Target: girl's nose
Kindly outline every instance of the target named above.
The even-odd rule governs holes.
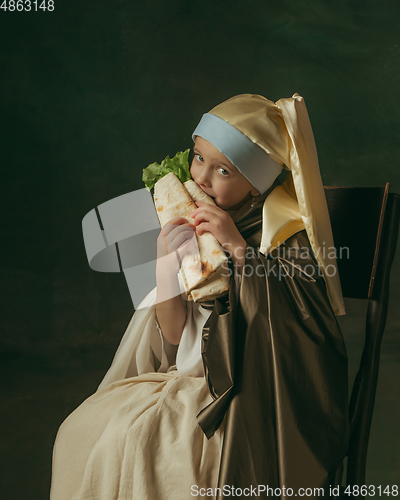
[[[196,177],[196,180],[197,184],[202,185],[209,187],[210,186],[210,182],[207,170],[205,168],[201,170]]]

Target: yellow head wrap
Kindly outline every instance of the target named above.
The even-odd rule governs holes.
[[[299,230],[305,228],[311,245],[326,282],[328,296],[336,315],[345,314],[343,298],[337,267],[332,233],[325,195],[320,173],[314,137],[304,100],[298,93],[289,98],[283,98],[275,103],[259,95],[249,94],[242,94],[233,97],[213,108],[209,113],[223,120],[235,128],[265,152],[273,162],[271,168],[283,166],[290,171],[282,185],[275,188],[265,201],[263,209],[263,230],[260,251],[266,255]],[[232,161],[249,180],[256,170],[250,165],[244,168]],[[220,151],[229,158],[229,154],[222,150]]]

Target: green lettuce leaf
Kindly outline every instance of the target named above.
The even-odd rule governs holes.
[[[191,179],[190,170],[188,159],[190,149],[188,149],[183,152],[178,152],[172,159],[168,156],[159,164],[155,162],[149,165],[147,168],[143,169],[143,174],[142,179],[148,191],[154,188],[155,183],[164,176],[173,171],[182,183],[183,183]]]

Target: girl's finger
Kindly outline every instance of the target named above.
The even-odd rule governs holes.
[[[180,234],[174,239],[173,244],[173,250],[176,250],[182,246],[187,243],[193,238],[194,234],[193,231],[190,235],[186,233],[182,233]]]
[[[191,240],[194,236],[194,231],[192,228],[188,228],[185,224],[185,229],[183,230],[180,228],[176,228],[170,233],[166,239],[166,244],[168,247],[169,251],[175,250],[181,244],[183,240]]]
[[[164,238],[167,237],[169,238],[172,233],[176,234],[178,232],[183,230],[187,230],[187,228],[189,228],[193,230],[197,227],[193,224],[189,224],[186,220],[186,223],[184,223],[176,225],[169,224],[169,223],[165,225],[162,231],[163,231]]]
[[[172,245],[176,246],[178,241],[182,241],[182,238],[189,239],[193,238],[195,235],[194,231],[190,229],[191,230],[180,232],[174,235],[174,237],[169,240]]]
[[[200,212],[194,216],[194,223],[198,228],[198,225],[202,222],[206,222],[217,223],[218,219],[218,215],[211,212],[204,211],[205,212],[201,211],[203,212]]]
[[[164,234],[167,235],[177,226],[183,225],[188,223],[188,221],[184,218],[180,217],[176,217],[167,222],[164,226],[163,229]]]
[[[225,213],[223,210],[218,207],[214,205],[211,205],[200,201],[201,205],[202,206],[200,206],[190,214],[190,217],[194,218],[197,214],[203,212],[203,211],[211,213],[213,213],[216,215],[221,215]]]
[[[211,232],[212,234],[212,224],[211,224],[208,222],[201,222],[197,227],[197,234],[200,235],[201,235],[206,232]]]
[[[167,241],[173,241],[173,239],[177,237],[179,234],[184,233],[193,234],[196,226],[192,224],[191,225],[187,224],[182,225],[173,227],[166,237]]]

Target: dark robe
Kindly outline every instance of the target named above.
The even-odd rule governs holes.
[[[346,454],[349,434],[348,413],[347,357],[342,335],[327,296],[325,283],[317,264],[305,231],[294,234],[279,247],[266,256],[258,252],[261,237],[262,207],[266,195],[261,195],[246,203],[232,218],[247,243],[245,266],[239,279],[231,277],[229,295],[216,300],[211,315],[204,327],[202,352],[207,383],[214,401],[199,413],[198,422],[209,439],[225,418],[225,431],[218,486],[222,489],[226,485],[242,488],[261,486],[258,498],[271,498],[271,491],[263,488],[292,488],[294,497],[299,488],[325,488],[325,496],[329,496],[329,487],[337,484],[342,462]]]

